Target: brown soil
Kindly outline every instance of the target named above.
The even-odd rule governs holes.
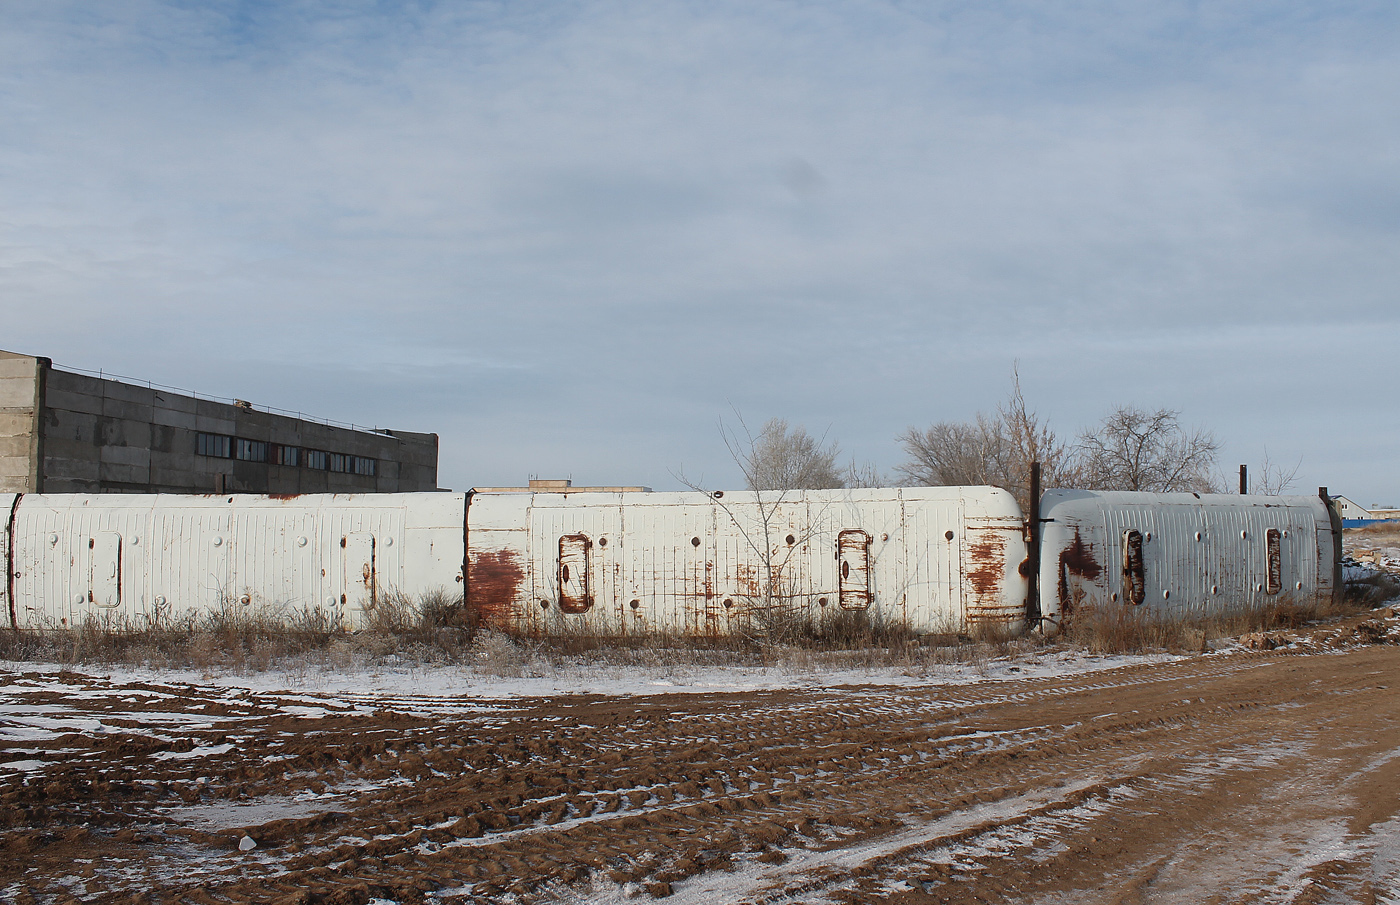
[[[579,697],[487,702],[417,697],[322,700],[313,695],[259,695],[201,686],[113,686],[88,676],[0,673],[13,713],[49,713],[72,728],[57,738],[28,743],[9,735],[1,760],[30,760],[30,770],[0,773],[0,900],[19,902],[588,902],[657,897],[689,902],[1371,902],[1400,885],[1400,709],[1399,619],[1386,612],[1337,627],[1257,636],[1248,649],[1150,662],[1070,678],[987,681],[965,686],[879,687],[618,698]]]

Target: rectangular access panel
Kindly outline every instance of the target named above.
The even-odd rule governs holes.
[[[1125,602],[1135,605],[1141,605],[1146,599],[1145,570],[1143,556],[1143,537],[1140,531],[1133,528],[1124,532],[1122,541],[1123,547],[1122,557],[1123,569],[1123,597]]]
[[[872,537],[861,529],[841,530],[838,535],[839,587],[839,604],[844,609],[866,609],[870,606],[869,554]]]
[[[121,534],[111,531],[99,531],[89,538],[90,565],[89,576],[88,601],[98,606],[109,608],[119,607],[121,600],[121,557],[122,551]]]
[[[565,613],[578,614],[585,613],[591,608],[593,601],[590,591],[589,554],[592,545],[589,538],[582,534],[560,536],[559,543],[558,573],[559,607]]]

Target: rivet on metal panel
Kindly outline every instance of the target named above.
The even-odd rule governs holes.
[[[1152,532],[1146,532],[1143,538],[1144,542],[1150,542],[1152,539]]]
[[[1247,533],[1245,530],[1241,530],[1240,535],[1241,539],[1246,539],[1247,537]]]
[[[139,536],[135,536],[130,538],[129,542],[131,546],[138,546],[140,542]]]
[[[1300,590],[1303,588],[1303,583],[1300,581],[1295,584],[1295,589]]]
[[[546,599],[540,599],[539,603],[542,610],[547,610],[549,606],[549,601]]]
[[[49,542],[51,546],[57,544],[59,538],[57,534],[49,534]]]
[[[1113,592],[1110,596],[1111,602],[1116,602],[1118,599],[1118,592]]]
[[[159,595],[154,598],[154,603],[158,606],[163,606],[167,603],[167,598],[163,595]]]
[[[1219,594],[1218,585],[1212,585],[1209,592],[1213,595]]]
[[[640,606],[640,601],[637,599],[632,599],[629,603],[630,608],[634,610],[638,609]]]
[[[599,547],[607,547],[607,537],[600,537],[598,540]]]
[[[223,545],[223,538],[218,536],[214,537],[212,542],[213,546],[217,547]]]
[[[251,595],[245,594],[239,597],[239,601],[241,605],[246,606],[250,605],[252,600]]]
[[[1201,541],[1202,537],[1202,532],[1196,531],[1194,536],[1196,541]]]
[[[330,596],[328,595],[326,599],[327,605],[333,607],[337,604],[334,596]]]
[[[394,541],[393,537],[389,537],[384,539],[384,546],[388,547],[393,545]]]
[[[1258,592],[1262,590],[1262,585],[1257,583],[1254,586],[1254,592]]]
[[[785,539],[786,543],[790,546],[795,544],[795,536],[791,534],[788,534]]]
[[[723,602],[723,606],[728,609],[733,607],[733,603],[732,599],[726,598]]]
[[[83,603],[85,598],[82,594],[75,594],[74,597],[74,603],[79,604]]]
[[[1170,599],[1170,589],[1163,589],[1163,599]]]
[[[308,544],[308,539],[302,535],[297,538],[297,545],[300,547],[304,547]]]
[[[882,533],[881,537],[881,541],[883,542],[888,541],[889,537],[888,533]]]
[[[699,546],[701,542],[697,535],[696,537],[692,537],[691,542],[692,546],[697,547]]]
[[[826,607],[828,602],[826,597],[822,597],[818,599],[818,605],[821,607]]]
[[[947,530],[944,535],[946,540],[951,541],[954,539],[954,532],[951,530]]]

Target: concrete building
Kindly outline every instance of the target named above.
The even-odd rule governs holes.
[[[216,401],[162,388],[55,368],[49,359],[0,351],[0,492],[233,492],[264,493],[436,491],[438,435],[332,425],[254,408],[249,403]]]

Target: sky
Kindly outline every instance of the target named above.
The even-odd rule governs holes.
[[[207,2],[8,0],[0,11],[0,349],[346,422],[440,434],[440,485],[460,490],[563,477],[582,485],[741,486],[720,429],[782,417],[840,445],[843,458],[890,472],[907,458],[897,438],[908,428],[971,418],[1005,400],[1016,368],[1029,404],[1067,440],[1120,405],[1172,409],[1222,440],[1221,472],[1269,460],[1297,470],[1296,491],[1326,486],[1363,504],[1400,502],[1400,406],[1395,386],[1400,308],[1400,6],[1383,2],[723,2]]]

